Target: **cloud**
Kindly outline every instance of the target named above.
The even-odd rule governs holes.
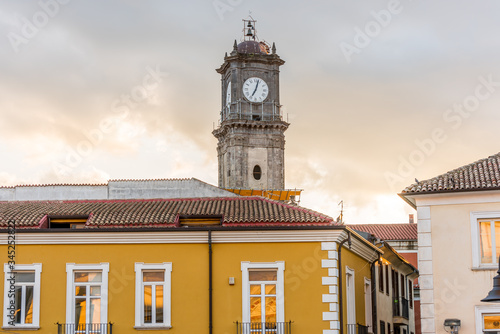
[[[491,0],[480,6],[474,3],[446,0],[439,3],[401,1],[404,9],[348,64],[340,51],[339,43],[353,40],[356,27],[364,27],[373,17],[373,13],[387,8],[388,1],[356,2],[240,1],[220,19],[210,1],[173,2],[153,1],[146,2],[105,0],[97,2],[71,1],[16,54],[5,37],[0,42],[0,152],[5,159],[0,168],[0,183],[73,181],[84,182],[114,178],[197,177],[215,184],[217,180],[216,140],[211,133],[218,120],[221,101],[220,76],[214,71],[223,61],[224,52],[231,52],[233,40],[241,37],[241,20],[251,10],[256,19],[259,38],[276,43],[278,53],[286,62],[280,73],[281,102],[291,126],[286,133],[286,186],[304,189],[302,204],[334,216],[338,213],[337,203],[343,199],[352,221],[407,221],[407,205],[394,194],[416,178],[424,179],[497,152],[499,136],[496,130],[500,92],[496,93],[456,130],[449,130],[442,117],[446,110],[473,92],[478,76],[491,74],[500,81],[500,73],[496,71],[500,41],[495,37],[500,24],[495,16],[500,6]],[[448,140],[442,144],[392,190],[384,177],[384,172],[397,170],[401,158],[407,158],[416,147],[415,141],[426,139],[435,127],[445,127]],[[22,30],[22,17],[29,19],[40,9],[38,2],[5,2],[0,5],[0,36]],[[160,84],[126,113],[112,106],[143,83],[148,67],[157,67],[168,74]],[[77,152],[89,142],[90,150],[66,176],[57,175],[52,168],[53,162],[64,162],[70,152]],[[108,132],[102,129],[108,118],[114,119]]]

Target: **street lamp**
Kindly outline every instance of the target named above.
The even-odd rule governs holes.
[[[458,334],[458,332],[461,326],[461,320],[457,319],[446,319],[444,322],[444,327],[446,331],[452,334]]]
[[[499,258],[499,271],[498,269],[497,274],[498,275],[493,278],[493,288],[484,299],[480,300],[483,302],[500,302],[500,256]]]

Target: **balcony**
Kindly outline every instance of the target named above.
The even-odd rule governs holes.
[[[409,321],[409,304],[407,299],[401,297],[396,299],[394,299],[393,308],[393,323],[396,325],[408,325]]]
[[[403,318],[408,320],[409,318],[409,301],[407,299],[403,298],[401,298],[402,304],[401,302],[402,312],[402,316]]]
[[[220,113],[221,117],[219,121],[219,127],[225,120],[236,120],[259,121],[283,121],[281,106],[273,101],[269,102],[262,102],[257,104],[246,102],[240,100],[232,103],[224,108]]]
[[[393,317],[399,317],[401,315],[399,302],[399,298],[393,298]]]
[[[291,326],[292,322],[290,321],[288,322],[236,322],[236,326],[237,334],[291,334]]]
[[[57,323],[58,329],[58,334],[112,334],[112,323],[110,322],[108,323],[86,323],[82,324],[66,323]]]
[[[368,334],[368,326],[366,326],[359,324],[347,324],[347,334]]]

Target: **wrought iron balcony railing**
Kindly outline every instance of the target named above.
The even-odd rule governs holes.
[[[402,313],[402,317],[405,319],[409,319],[409,303],[407,299],[403,298],[401,298]]]
[[[237,320],[236,325],[237,334],[291,334],[291,327],[292,321],[286,322],[238,322]]]
[[[393,317],[397,317],[401,316],[400,303],[400,299],[398,298],[393,298]]]
[[[366,326],[359,324],[347,324],[347,334],[368,334],[368,326]]]
[[[57,323],[58,327],[58,334],[112,334],[112,323],[110,322],[108,323],[87,323],[83,324],[67,323]]]

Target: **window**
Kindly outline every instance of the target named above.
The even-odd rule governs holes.
[[[253,176],[255,180],[260,180],[262,175],[261,167],[259,165],[255,165],[253,171]]]
[[[410,280],[408,280],[408,284],[409,300],[409,307],[412,308],[413,308],[413,282]]]
[[[355,274],[354,270],[346,266],[346,276],[345,274],[346,282],[346,294],[347,316],[347,323],[348,329],[347,334],[354,334],[356,330],[356,317],[355,294],[355,281],[354,274]]]
[[[387,334],[392,334],[391,331],[391,327],[390,323],[387,323]]]
[[[85,225],[88,219],[88,216],[76,216],[74,217],[48,217],[48,227],[51,229],[57,228],[76,229],[80,229],[85,228]]]
[[[487,220],[483,221],[478,221],[479,226],[480,240],[480,259],[482,264],[498,263],[497,259],[500,252],[500,221]]]
[[[401,296],[402,298],[406,298],[405,280],[405,278],[403,274],[400,274],[401,288]]]
[[[384,284],[383,265],[379,265],[381,266],[378,266],[379,273],[378,277],[379,281],[379,290],[382,292],[384,292]]]
[[[373,327],[372,318],[372,295],[371,280],[365,277],[364,280],[364,286],[365,308],[365,322],[367,327],[368,325],[368,332],[372,333],[373,332],[372,325]]]
[[[500,254],[500,212],[471,212],[471,227],[473,268],[487,268],[496,269],[498,266],[498,258]]]
[[[40,298],[40,281],[42,264],[24,265],[16,265],[12,268],[7,263],[4,266],[4,310],[3,327],[34,328],[39,328]]]
[[[385,331],[385,323],[384,321],[380,321],[380,329],[379,333],[382,334],[386,334]]]
[[[389,295],[390,284],[389,275],[389,265],[385,265],[385,272],[386,288],[386,294]]]
[[[171,281],[172,263],[152,264],[135,263],[136,283],[136,295],[135,318],[135,328],[171,328]]]
[[[397,270],[392,269],[392,295],[393,299],[395,299],[399,300],[400,294],[399,279],[399,275]]]
[[[67,292],[66,323],[73,324],[79,328],[85,328],[89,324],[102,324],[107,323],[107,301],[109,263],[103,263],[92,265],[84,265],[66,264],[67,278]]]
[[[284,322],[284,262],[264,263],[260,263],[242,262],[241,266],[242,274],[243,303],[242,307],[243,313],[242,315],[243,323],[271,323],[265,326],[274,326],[273,323],[280,323]]]
[[[500,307],[497,305],[481,305],[481,306],[475,306],[476,329],[475,333],[478,334],[488,333],[495,334],[500,332]]]

